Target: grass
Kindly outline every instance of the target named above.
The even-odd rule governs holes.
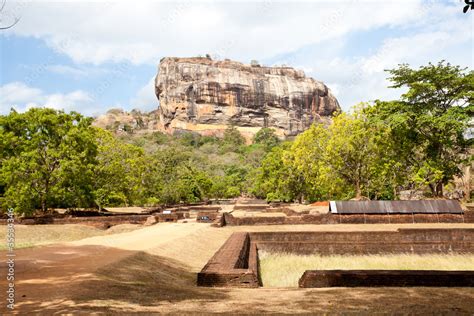
[[[335,255],[331,256],[311,255],[302,255],[286,253],[274,253],[259,251],[260,269],[260,273],[264,287],[297,287],[299,279],[306,270],[351,270],[355,269],[364,270],[380,269],[387,270],[474,270],[474,255],[462,254],[434,254],[424,255],[404,254],[382,255],[361,255],[353,256]]]
[[[70,224],[63,225],[15,225],[15,249],[25,248],[55,243],[59,243],[73,241],[95,236],[108,235],[131,231],[142,227],[141,225],[125,224],[114,226],[106,230],[84,225]],[[0,230],[0,240],[6,240],[6,226],[3,226]],[[6,242],[0,243],[0,250],[6,250]]]

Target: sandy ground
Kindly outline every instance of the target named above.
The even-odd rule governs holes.
[[[223,243],[235,231],[281,231],[380,230],[393,230],[399,227],[465,227],[474,228],[474,224],[360,225],[315,225],[259,226],[214,228],[207,224],[191,223],[163,223],[133,231],[103,236],[97,236],[66,243],[16,250],[16,304],[15,313],[39,313],[43,314],[62,313],[131,313],[136,312],[159,313],[256,313],[281,313],[285,314],[306,313],[332,313],[465,314],[474,314],[474,288],[357,288],[295,289],[287,288],[263,289],[199,288],[195,286],[196,274]],[[2,276],[0,289],[6,289],[6,280]],[[0,265],[0,271],[7,271],[4,259]],[[5,291],[1,290],[0,300],[5,303]],[[0,313],[7,313],[3,302]],[[6,258],[3,250],[0,255]]]

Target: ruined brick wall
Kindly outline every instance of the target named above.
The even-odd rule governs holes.
[[[450,287],[474,287],[474,271],[440,271],[418,270],[306,270],[299,281],[299,288],[315,288],[338,287],[382,287],[421,286]]]
[[[57,218],[58,217],[49,216],[30,218],[17,218],[15,222],[18,224],[28,225],[49,224],[59,225],[66,224],[78,224],[91,226],[99,228],[109,228],[109,227],[121,224],[143,224],[150,215],[115,215],[109,216],[73,217],[69,216]],[[6,224],[6,220],[0,220],[0,224]]]
[[[225,224],[230,226],[253,225],[275,225],[308,224],[378,224],[423,223],[474,223],[474,212],[467,212],[464,214],[387,214],[383,215],[375,214],[333,214],[329,213],[323,214],[304,214],[288,212],[287,216],[263,217],[234,217],[232,214],[224,213],[224,218]]]
[[[183,213],[174,213],[170,214],[160,214],[156,215],[158,222],[177,222],[179,218],[180,219],[185,217],[184,216]]]
[[[208,223],[212,222],[216,220],[219,214],[218,211],[201,211],[197,213],[196,221],[199,222],[204,222]]]
[[[400,229],[396,231],[365,231],[343,232],[244,232],[234,233],[209,261],[198,275],[197,284],[202,286],[258,287],[261,283],[258,268],[258,250],[265,250],[271,252],[282,252],[302,254],[308,254],[317,253],[321,255],[344,254],[344,255],[365,254],[410,253],[420,254],[425,253],[474,253],[474,229]],[[307,282],[314,282],[311,276]]]
[[[197,286],[209,286],[213,287],[217,286],[236,287],[257,287],[260,285],[258,275],[258,256],[256,247],[250,245],[249,233],[234,233],[224,244],[208,262],[197,276]]]
[[[266,204],[250,205],[245,205],[245,204],[243,205],[234,205],[234,206],[233,210],[237,210],[254,211],[263,211],[270,207]]]
[[[258,245],[258,249],[273,252],[282,252],[302,254],[311,254],[316,253],[324,255],[341,254],[372,254],[395,253],[425,253],[474,252],[474,229],[400,229],[395,231],[327,232],[268,232],[250,233],[251,240]]]

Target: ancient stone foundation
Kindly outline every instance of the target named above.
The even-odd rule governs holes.
[[[438,271],[416,270],[341,270],[306,270],[299,281],[299,287],[304,288],[344,287],[368,287],[380,287],[425,286],[446,287],[474,287],[474,271]]]
[[[234,226],[253,225],[281,225],[304,224],[382,224],[421,223],[474,223],[474,212],[469,211],[462,214],[385,214],[381,215],[377,214],[333,214],[329,213],[323,214],[307,214],[288,211],[267,209],[266,211],[281,212],[288,216],[260,217],[256,216],[252,217],[236,217],[228,213],[223,213],[224,221],[224,225]]]
[[[74,217],[68,216],[60,217],[46,216],[30,218],[19,218],[15,220],[15,224],[30,225],[53,224],[57,225],[70,224],[78,224],[91,226],[99,228],[109,228],[109,227],[121,224],[144,224],[150,215],[149,214],[145,215],[124,215],[102,216],[90,216]],[[0,224],[5,225],[7,220],[1,218]]]
[[[215,286],[238,287],[258,287],[260,284],[258,277],[258,267],[257,250],[255,244],[251,245],[250,238],[248,233],[234,233],[216,253],[197,276],[197,284],[200,286]]]
[[[259,278],[258,261],[258,250],[264,250],[270,252],[284,252],[288,253],[330,255],[336,254],[351,255],[387,254],[400,253],[427,254],[474,253],[474,229],[399,229],[395,231],[332,232],[244,232],[234,233],[209,261],[198,275],[197,284],[201,286],[250,287],[259,287],[261,283]],[[382,274],[378,279],[376,271],[363,286],[371,286],[371,279],[374,286],[386,282]],[[393,284],[401,284],[410,278],[409,274],[404,275],[393,272]],[[304,286],[318,283],[312,280],[317,273],[310,273],[301,281]],[[421,283],[431,284],[434,273],[426,277]],[[347,284],[356,284],[357,277],[348,276]],[[328,275],[327,281],[322,280],[320,284],[332,284]],[[449,279],[449,274],[439,273],[444,276],[438,280]],[[454,281],[446,281],[446,283],[458,284]],[[334,273],[333,279],[337,279],[337,273]],[[342,284],[343,280],[338,283],[334,280],[334,284]]]

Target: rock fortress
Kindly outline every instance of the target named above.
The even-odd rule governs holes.
[[[229,60],[213,60],[208,57],[194,57],[188,58],[166,57],[161,59],[155,81],[155,93],[159,102],[158,109],[146,114],[134,109],[129,113],[119,109],[112,109],[97,118],[94,124],[106,129],[121,132],[149,133],[155,131],[159,131],[170,134],[184,132],[193,132],[208,136],[222,136],[227,126],[234,125],[248,141],[263,127],[273,128],[278,136],[283,139],[297,135],[307,129],[314,121],[329,124],[334,113],[341,110],[338,101],[327,86],[322,82],[306,76],[304,72],[287,66],[271,67],[262,66],[254,61],[249,65]]]
[[[303,71],[284,66],[278,67],[266,67],[254,62],[250,65],[228,60],[219,61],[206,57],[183,58],[167,57],[161,59],[155,82],[155,92],[160,104],[159,111],[159,129],[171,133],[183,130],[197,132],[204,135],[219,135],[230,125],[235,126],[247,138],[252,136],[262,127],[272,127],[280,137],[294,136],[308,128],[315,121],[328,122],[333,113],[340,110],[338,101],[324,83],[306,76]]]

